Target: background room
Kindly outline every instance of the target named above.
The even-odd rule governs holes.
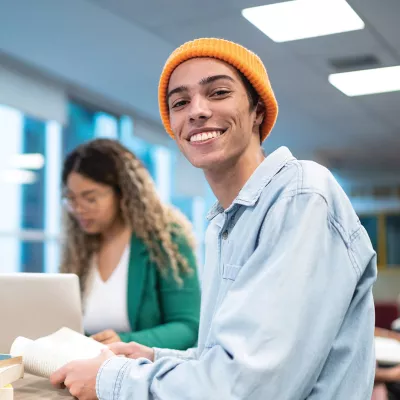
[[[378,253],[379,275],[375,290],[378,326],[387,327],[399,316],[396,302],[400,291],[400,39],[398,23],[400,4],[397,0],[360,0],[338,1],[344,8],[337,11],[318,7],[316,2],[299,0],[295,3],[313,3],[315,27],[308,23],[309,30],[305,31],[295,24],[261,24],[264,10],[251,8],[284,2],[264,0],[222,0],[216,1],[175,0],[167,2],[152,0],[145,2],[122,0],[71,0],[64,2],[45,0],[0,0],[0,251],[2,259],[0,272],[57,272],[59,268],[62,205],[61,198],[61,169],[64,156],[78,145],[94,138],[105,137],[118,139],[141,159],[152,175],[161,199],[178,207],[192,221],[198,244],[197,255],[200,264],[204,262],[204,234],[207,226],[206,213],[215,200],[201,172],[193,168],[183,157],[162,127],[158,113],[157,94],[158,78],[164,62],[174,47],[195,37],[212,36],[237,41],[256,52],[266,64],[280,107],[277,126],[265,144],[266,153],[287,145],[297,158],[316,160],[330,169],[348,194]],[[341,26],[324,23],[327,13],[334,22],[334,12],[341,16]],[[358,71],[369,70],[369,75],[353,75]],[[285,10],[276,10],[275,21]]]

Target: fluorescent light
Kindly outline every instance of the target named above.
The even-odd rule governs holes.
[[[294,0],[285,2],[255,7],[249,8],[242,10],[242,15],[266,35],[276,42],[284,42],[333,34],[362,29],[366,26],[362,20],[345,0]]]
[[[44,157],[42,154],[30,153],[28,154],[18,154],[13,156],[10,163],[13,168],[17,168],[37,170],[43,168],[45,161]]]
[[[328,79],[331,84],[348,96],[356,96],[390,92],[396,91],[400,91],[400,66],[389,67],[356,71],[333,74],[329,75]]]
[[[31,184],[35,182],[36,180],[36,174],[31,171],[23,170],[3,170],[5,171],[0,171],[0,181],[5,183],[20,184]]]

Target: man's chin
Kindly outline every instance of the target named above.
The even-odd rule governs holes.
[[[220,155],[219,157],[217,154],[208,154],[206,155],[193,157],[193,158],[188,161],[196,168],[201,169],[205,171],[209,171],[217,169],[223,164],[223,160]]]

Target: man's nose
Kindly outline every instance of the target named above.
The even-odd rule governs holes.
[[[203,96],[198,95],[200,96],[194,96],[191,101],[190,104],[190,110],[189,117],[191,122],[194,122],[198,120],[205,120],[209,119],[212,115],[212,110],[211,112],[209,101]]]

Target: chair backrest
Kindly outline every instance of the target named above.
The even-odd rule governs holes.
[[[375,302],[375,319],[376,317],[375,326],[377,327],[387,329],[391,329],[391,323],[399,317],[398,307],[396,302]]]

